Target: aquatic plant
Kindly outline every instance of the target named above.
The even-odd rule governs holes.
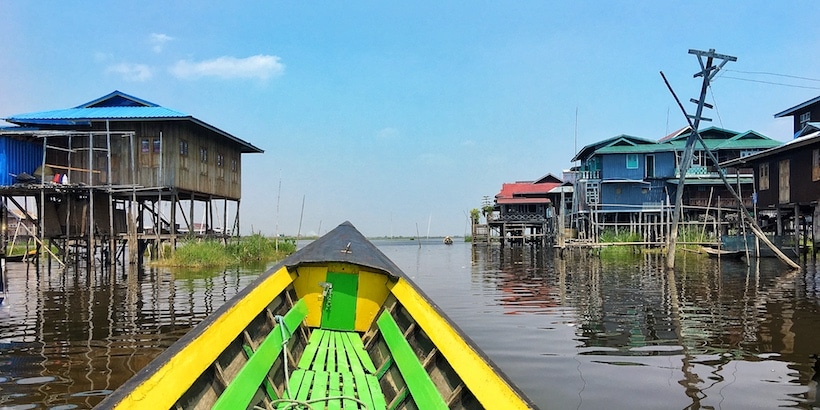
[[[178,246],[174,252],[165,252],[166,258],[154,263],[161,266],[205,268],[212,267],[222,267],[240,265],[278,260],[283,258],[296,250],[296,241],[292,238],[269,238],[257,233],[232,240],[227,244],[215,239],[185,241]]]
[[[614,229],[606,229],[601,232],[600,237],[600,242],[607,243],[616,243],[635,242],[639,242],[643,240],[640,234],[636,232],[631,232],[627,230],[623,230],[619,231]]]

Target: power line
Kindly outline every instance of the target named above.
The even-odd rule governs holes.
[[[743,81],[760,83],[772,85],[782,86],[796,88],[809,89],[820,90],[820,87],[805,86],[790,84],[780,83],[768,81],[750,79],[723,75],[719,78],[733,79]]]
[[[790,75],[786,74],[774,73],[770,72],[750,71],[733,70],[729,69],[724,69],[724,71],[740,73],[744,74],[763,75],[777,76],[789,78],[805,80],[810,81],[820,82],[820,79]]]

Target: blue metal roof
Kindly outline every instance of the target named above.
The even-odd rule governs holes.
[[[182,112],[162,107],[156,104],[118,91],[109,94],[73,108],[57,110],[18,114],[4,119],[5,121],[23,126],[88,126],[92,121],[113,120],[170,120],[175,119],[191,121],[203,127],[211,130],[241,145],[244,153],[260,153],[264,151],[257,147],[224,131]]]
[[[162,119],[173,118],[190,118],[191,116],[181,112],[162,107],[130,106],[116,106],[112,107],[86,108],[73,108],[58,110],[35,112],[15,115],[6,119],[6,121],[14,123],[30,123],[33,121],[40,121],[41,124],[51,120],[67,120],[71,121],[84,120],[131,119],[154,119],[158,118]]]

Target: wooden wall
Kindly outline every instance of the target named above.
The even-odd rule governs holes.
[[[795,203],[807,204],[820,199],[820,179],[814,180],[812,173],[812,169],[814,150],[820,149],[820,141],[813,144],[767,157],[760,161],[755,162],[754,171],[758,197],[758,207],[775,207],[782,204]],[[788,180],[789,188],[787,201],[782,201],[780,195],[781,182],[780,173],[781,162],[788,159]],[[760,190],[760,167],[763,163],[768,164],[769,176],[769,189]]]
[[[158,187],[174,187],[181,191],[189,191],[203,195],[238,200],[241,194],[241,153],[239,145],[210,130],[189,122],[177,121],[151,121],[113,122],[109,124],[111,135],[111,185],[128,185],[135,184],[145,188]],[[92,138],[95,149],[92,153],[91,179],[89,181],[89,151],[81,148],[89,145],[88,137],[80,136],[72,137],[71,144],[75,151],[70,154],[64,151],[49,149],[47,153],[47,163],[58,164],[69,164],[73,169],[70,173],[72,183],[80,182],[95,185],[104,185],[108,183],[108,156],[105,150],[107,145],[105,134]],[[68,137],[51,138],[48,145],[68,146]],[[95,123],[93,127],[95,132],[105,131],[105,124]],[[133,145],[131,140],[120,132],[134,132]],[[55,167],[54,171],[61,173],[68,172]]]

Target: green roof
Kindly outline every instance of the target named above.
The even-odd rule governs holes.
[[[627,135],[619,135],[584,147],[575,157],[573,161],[601,154],[623,154],[683,151],[686,145],[686,141],[691,133],[686,132],[669,139],[663,139],[658,142]],[[772,139],[755,131],[738,132],[716,127],[711,127],[698,131],[701,138],[708,149],[713,151],[728,150],[764,150],[779,146],[781,142]],[[701,150],[702,146],[699,142],[694,149]]]

